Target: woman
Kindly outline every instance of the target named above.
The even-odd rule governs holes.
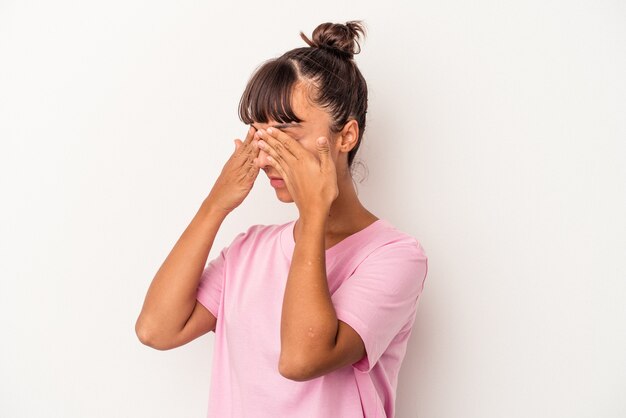
[[[209,417],[393,417],[398,372],[405,353],[427,271],[427,258],[419,242],[368,211],[357,198],[350,169],[363,135],[367,105],[367,85],[353,59],[359,36],[365,34],[360,21],[343,24],[323,23],[315,29],[311,40],[301,33],[309,47],[297,48],[263,64],[251,77],[240,101],[240,117],[250,128],[244,141],[235,139],[235,149],[203,204],[153,279],[135,328],[143,344],[162,350],[178,347],[212,330],[215,334]],[[216,233],[227,215],[243,202],[262,168],[281,202],[295,202],[299,212],[299,219],[280,225],[253,225],[239,235],[205,267]]]

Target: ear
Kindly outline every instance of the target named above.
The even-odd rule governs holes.
[[[357,145],[359,134],[359,129],[358,122],[354,119],[350,119],[344,126],[336,142],[337,142],[336,147],[342,152],[347,153],[351,150]]]

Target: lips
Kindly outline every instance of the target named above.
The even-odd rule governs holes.
[[[270,177],[270,183],[272,187],[276,188],[280,188],[285,186],[285,184],[284,180],[278,177]]]

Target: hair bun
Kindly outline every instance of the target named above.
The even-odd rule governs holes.
[[[306,37],[302,31],[300,35],[309,46],[324,49],[344,56],[347,58],[352,59],[354,55],[360,53],[361,49],[358,40],[362,35],[365,36],[365,30],[361,21],[350,21],[345,24],[332,23],[330,22],[323,23],[317,26],[312,35],[312,40]]]

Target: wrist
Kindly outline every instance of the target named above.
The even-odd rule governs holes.
[[[300,213],[300,221],[303,226],[325,226],[327,220],[329,215],[328,211],[309,211]]]
[[[213,201],[208,197],[204,199],[198,212],[204,217],[223,219],[231,212],[224,209],[213,203]]]

